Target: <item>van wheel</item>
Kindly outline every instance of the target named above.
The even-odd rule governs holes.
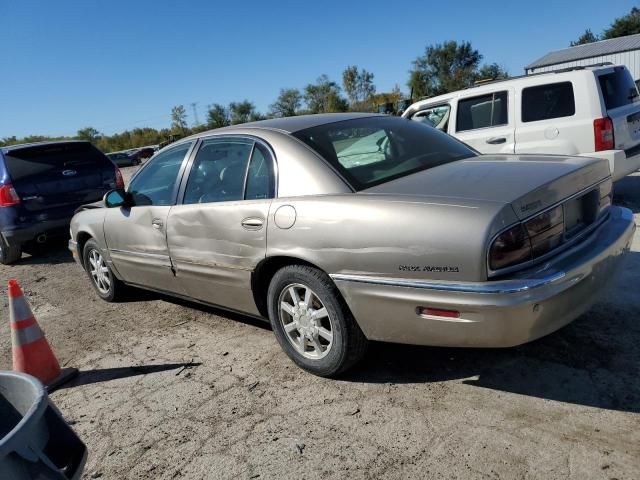
[[[97,294],[104,300],[108,302],[113,302],[118,300],[123,296],[126,286],[116,278],[109,266],[107,265],[102,253],[94,239],[90,239],[86,243],[83,250],[83,263],[92,285]]]
[[[301,265],[291,265],[281,269],[273,276],[268,291],[268,308],[271,325],[277,339],[285,353],[300,367],[316,375],[327,377],[332,377],[344,372],[358,362],[365,354],[368,341],[354,319],[336,287],[327,275],[318,269]]]
[[[9,246],[0,236],[0,263],[7,265],[17,262],[21,258],[22,252],[22,245],[15,245]]]

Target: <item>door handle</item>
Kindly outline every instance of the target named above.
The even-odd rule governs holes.
[[[246,218],[242,220],[241,224],[245,229],[252,230],[258,230],[262,228],[264,224],[264,223],[263,219],[253,217],[251,218]]]
[[[153,219],[152,222],[152,227],[156,229],[161,229],[163,225],[163,222],[159,219]]]
[[[486,140],[487,145],[488,144],[501,144],[506,143],[507,140],[506,137],[492,137]]]

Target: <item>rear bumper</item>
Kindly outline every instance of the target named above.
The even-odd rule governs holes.
[[[4,239],[8,245],[13,246],[21,245],[27,242],[35,240],[39,235],[44,234],[48,236],[57,236],[62,237],[68,234],[71,217],[63,219],[46,220],[26,225],[21,225],[17,228],[11,229],[3,229],[1,233]]]
[[[627,157],[627,155],[624,150],[609,150],[603,151],[580,154],[582,156],[606,159],[609,163],[613,182],[623,178],[627,175],[640,169],[640,153],[632,156]]]
[[[562,254],[543,269],[532,269],[508,280],[470,283],[450,282],[433,282],[349,275],[331,275],[368,339],[411,344],[460,347],[508,347],[528,342],[550,333],[569,323],[589,309],[606,283],[616,272],[624,255],[629,248],[635,229],[632,213],[626,209],[614,206],[609,220],[581,245]],[[422,306],[460,311],[460,318],[451,318],[417,315],[417,308]]]

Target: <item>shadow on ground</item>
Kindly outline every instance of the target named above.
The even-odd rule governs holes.
[[[186,363],[174,363],[155,365],[146,365],[123,367],[99,369],[80,371],[78,376],[57,388],[60,389],[73,388],[79,386],[103,382],[130,377],[155,373],[171,370],[176,370],[176,375],[187,369],[191,369],[202,364],[198,362],[190,362]]]
[[[465,384],[484,388],[593,407],[640,413],[640,314],[636,311],[617,311],[603,302],[564,329],[534,342],[517,347],[504,349],[463,349],[423,347],[377,343],[373,344],[364,361],[343,379],[348,381],[380,383],[409,383],[438,382],[463,379]]]
[[[630,209],[635,213],[640,213],[640,195],[638,194],[640,191],[640,175],[631,175],[624,178],[615,183],[613,187],[614,196],[613,203]]]
[[[46,264],[50,265],[66,263],[70,263],[74,261],[71,253],[68,249],[68,238],[59,238],[50,240],[43,244],[24,245],[23,250],[23,257],[15,264],[20,265],[42,265]]]
[[[189,300],[176,297],[170,295],[132,287],[120,301],[121,303],[160,300],[177,305],[207,313],[213,315],[223,317],[235,321],[267,330],[271,329],[269,322],[264,320],[231,310],[227,310],[216,306],[204,304]]]
[[[563,329],[531,343],[507,349],[464,349],[423,347],[377,343],[373,344],[364,361],[342,379],[349,381],[381,383],[405,383],[438,382],[462,379],[465,384],[540,398],[600,408],[640,413],[640,295],[637,285],[640,266],[640,252],[629,252],[620,276],[611,283],[591,310]]]

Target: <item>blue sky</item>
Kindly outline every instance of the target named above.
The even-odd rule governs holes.
[[[637,4],[632,1],[539,0],[523,2],[471,1],[438,2],[389,0],[296,2],[272,1],[237,1],[233,2],[148,0],[74,1],[0,0],[0,137],[34,134],[71,135],[84,126],[92,126],[107,134],[140,126],[168,127],[171,106],[185,104],[192,120],[190,103],[197,102],[201,121],[207,104],[249,99],[265,112],[282,87],[303,87],[324,72],[338,82],[345,66],[355,64],[373,72],[378,91],[390,90],[397,82],[405,91],[411,61],[424,52],[425,46],[451,39],[468,41],[484,55],[485,62],[496,62],[507,68],[512,75],[523,73],[523,66],[551,50],[565,47],[588,27],[598,33]]]

